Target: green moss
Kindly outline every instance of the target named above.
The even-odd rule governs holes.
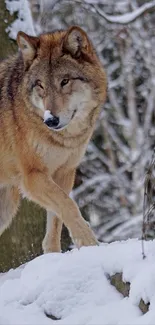
[[[112,276],[109,276],[110,282],[116,289],[118,291],[125,297],[129,297],[130,289],[130,283],[128,282],[124,282],[122,277],[122,273],[117,273]],[[143,299],[140,299],[139,305],[138,306],[142,312],[144,314],[148,312],[150,304],[149,302],[147,303],[145,303]]]
[[[110,277],[110,281],[113,286],[115,286],[115,287],[124,297],[129,296],[130,287],[130,283],[128,282],[124,283],[126,282],[123,282],[122,277],[122,273],[116,273],[116,274]]]
[[[12,223],[10,228],[6,230],[0,238],[0,271],[7,271],[8,269],[16,267],[37,256],[42,253],[41,243],[44,236],[45,230],[45,222],[46,220],[45,215],[45,211],[34,204],[24,199],[22,202],[21,206],[17,215],[14,219]]]

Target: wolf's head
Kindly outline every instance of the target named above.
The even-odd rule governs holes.
[[[106,84],[105,73],[86,33],[80,27],[74,26],[65,31],[43,34],[38,37],[29,36],[22,32],[18,32],[17,41],[23,57],[25,73],[22,85],[27,106],[34,110],[34,112],[43,118],[48,127],[58,131],[70,125],[74,126],[78,120],[82,123],[89,115],[93,116],[96,109],[102,104],[105,99],[106,93]]]

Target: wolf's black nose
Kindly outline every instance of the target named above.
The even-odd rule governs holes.
[[[49,117],[46,121],[45,119],[45,123],[48,127],[55,128],[59,125],[59,118],[55,116],[54,116],[50,118]]]

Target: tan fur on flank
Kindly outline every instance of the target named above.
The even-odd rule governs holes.
[[[47,231],[43,243],[44,252],[60,251],[60,239],[62,223],[66,225],[77,247],[92,245],[98,244],[92,231],[82,217],[76,203],[68,196],[74,184],[75,171],[81,160],[91,137],[98,114],[106,96],[106,80],[104,71],[96,54],[85,32],[76,25],[65,31],[44,34],[37,37],[31,37],[22,32],[18,33],[17,41],[19,48],[19,54],[9,58],[0,64],[0,234],[8,227],[16,213],[20,199],[20,194],[37,203],[47,210]],[[49,127],[44,123],[44,114],[46,109],[52,114],[50,115],[59,118],[59,128]]]

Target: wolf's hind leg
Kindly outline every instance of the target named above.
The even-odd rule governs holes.
[[[3,233],[6,228],[8,228],[11,223],[13,218],[16,214],[19,205],[20,197],[19,190],[15,187],[11,186],[7,186],[7,187],[0,188],[0,235]]]
[[[48,211],[47,214],[47,219],[46,234],[43,241],[42,245],[44,253],[55,252],[60,252],[61,250],[61,245],[60,241],[61,237],[62,224],[63,224],[61,220],[55,215],[52,212]]]

